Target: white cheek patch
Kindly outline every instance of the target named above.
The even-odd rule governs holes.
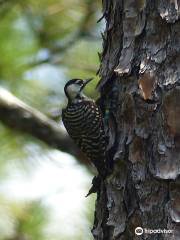
[[[70,85],[67,90],[69,96],[73,98],[73,97],[77,97],[76,96],[80,90],[80,87],[81,86],[77,85],[73,84],[75,85]]]

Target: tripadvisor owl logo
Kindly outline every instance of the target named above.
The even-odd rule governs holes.
[[[143,233],[146,234],[172,234],[173,232],[173,230],[167,229],[150,229],[144,228],[144,229],[141,227],[136,227],[135,230],[135,234],[138,235],[142,235]]]
[[[142,235],[143,233],[143,228],[139,227],[136,227],[135,232],[136,235]]]

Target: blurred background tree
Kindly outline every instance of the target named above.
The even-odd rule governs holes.
[[[87,89],[87,94],[91,97],[96,98],[98,93],[94,90],[97,82],[96,72],[98,68],[99,61],[97,52],[101,50],[101,41],[100,32],[104,23],[96,23],[101,13],[101,7],[99,1],[95,0],[46,0],[42,1],[28,0],[0,0],[0,7],[0,91],[0,178],[1,182],[0,189],[0,240],[16,239],[20,240],[29,239],[35,240],[44,239],[91,239],[90,231],[92,224],[94,201],[93,196],[88,199],[84,198],[90,185],[91,175],[87,168],[79,164],[73,157],[52,148],[53,144],[51,140],[47,140],[46,129],[42,131],[41,138],[39,133],[30,135],[36,130],[30,122],[26,123],[28,116],[24,116],[18,127],[19,116],[15,110],[11,115],[11,109],[7,111],[6,100],[9,101],[11,95],[5,94],[10,92],[26,104],[36,109],[53,120],[50,125],[52,129],[56,122],[62,127],[60,123],[61,110],[65,104],[63,86],[68,79],[77,77],[81,78],[94,77],[95,79]],[[70,144],[65,151],[71,150]],[[50,147],[42,142],[50,143]],[[21,129],[23,122],[26,126]],[[9,92],[3,92],[5,88]]]

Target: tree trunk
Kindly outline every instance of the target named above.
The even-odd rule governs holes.
[[[177,0],[107,0],[103,0],[103,10],[106,23],[106,28],[103,37],[103,51],[101,55],[101,63],[99,72],[101,79],[99,86],[101,94],[101,107],[104,113],[109,141],[108,148],[112,166],[112,171],[102,186],[96,202],[94,226],[92,232],[95,239],[101,240],[120,239],[124,240],[137,239],[180,239],[180,117],[180,40],[179,7]],[[144,231],[142,235],[135,234],[136,227],[142,227]],[[157,230],[165,232],[157,233],[155,231],[150,234],[150,230]],[[141,234],[141,229],[136,232]]]

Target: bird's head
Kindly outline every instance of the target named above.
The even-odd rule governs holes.
[[[69,101],[72,101],[76,99],[81,99],[79,98],[83,97],[83,93],[82,93],[84,88],[86,85],[87,84],[93,79],[91,78],[85,80],[79,79],[75,79],[69,80],[66,84],[64,88],[64,91]]]

